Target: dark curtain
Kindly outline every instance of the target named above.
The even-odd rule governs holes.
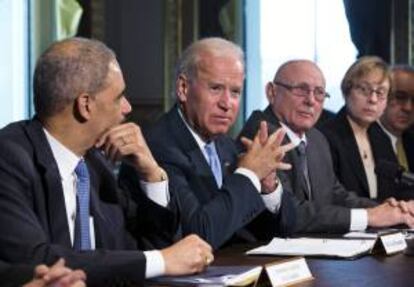
[[[212,37],[221,37],[225,38],[224,33],[219,21],[219,15],[221,10],[230,0],[200,0],[199,5],[199,38]]]
[[[90,1],[82,0],[77,0],[78,4],[79,3],[83,10],[78,29],[76,36],[82,37],[91,38],[92,34],[92,25],[91,21],[92,15],[91,3]]]
[[[358,51],[358,57],[366,55],[376,55],[388,62],[390,61],[390,44],[391,22],[391,0],[344,0],[345,11],[349,23],[351,38]]]

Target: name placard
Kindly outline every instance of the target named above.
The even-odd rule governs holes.
[[[314,278],[311,273],[305,259],[303,258],[298,258],[296,259],[291,259],[287,261],[283,262],[279,262],[271,264],[265,266],[265,270],[270,281],[273,287],[278,286],[284,286],[294,284],[305,281],[310,280]]]
[[[380,236],[380,239],[387,255],[393,254],[397,252],[403,251],[407,246],[407,244],[404,235],[400,232],[396,233],[390,234]]]

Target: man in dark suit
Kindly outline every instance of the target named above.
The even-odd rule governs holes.
[[[239,240],[255,240],[253,234],[245,229],[240,230],[260,214],[271,222],[266,236],[272,236],[277,232],[286,232],[293,224],[293,218],[290,218],[289,199],[279,195],[273,173],[276,168],[286,168],[280,161],[282,155],[290,146],[279,147],[283,135],[280,131],[268,137],[265,125],[253,142],[247,142],[247,153],[240,157],[233,141],[226,134],[236,118],[244,79],[244,56],[242,50],[231,42],[218,38],[206,38],[192,44],[183,54],[177,67],[175,92],[178,102],[156,125],[145,134],[149,146],[156,159],[168,173],[171,189],[174,193],[173,207],[176,211],[176,216],[180,218],[181,230],[184,235],[192,233],[198,234],[217,249],[233,237]],[[120,175],[123,180],[135,184],[128,168],[123,167]],[[260,194],[261,189],[265,194]]]
[[[72,38],[52,44],[38,60],[34,77],[34,100],[36,115],[32,120],[13,123],[0,130],[0,226],[4,227],[0,235],[0,259],[14,263],[37,264],[41,263],[50,264],[62,256],[70,268],[82,268],[88,274],[87,286],[102,286],[123,280],[142,284],[145,278],[166,274],[186,274],[201,270],[212,260],[211,247],[196,236],[191,236],[162,251],[138,251],[136,240],[148,233],[150,239],[157,231],[174,233],[167,228],[174,225],[169,210],[164,207],[168,204],[168,181],[164,172],[152,157],[138,126],[122,122],[132,108],[124,96],[125,82],[114,53],[101,42],[79,38]],[[136,177],[140,179],[143,187],[127,191],[119,189],[108,158],[112,161],[125,160],[134,168]],[[152,221],[152,229],[141,229],[149,226]],[[126,224],[131,232],[127,232]]]
[[[325,90],[325,79],[320,69],[312,61],[302,60],[295,60],[283,64],[276,73],[273,82],[269,82],[266,88],[268,100],[270,104],[265,111],[255,111],[250,117],[240,135],[251,138],[256,132],[261,121],[267,121],[270,128],[274,129],[281,126],[286,130],[289,141],[293,142],[297,148],[286,155],[286,161],[292,165],[292,169],[278,173],[284,193],[292,193],[297,213],[295,232],[331,232],[340,233],[352,230],[364,230],[367,226],[380,227],[403,223],[413,226],[414,222],[404,203],[398,203],[393,200],[380,205],[366,198],[362,198],[344,189],[335,176],[332,163],[329,146],[325,138],[317,129],[313,128],[321,112],[326,95]]]
[[[392,70],[392,92],[387,106],[379,122],[390,139],[392,144],[392,148],[399,162],[407,171],[414,172],[414,133],[408,129],[414,122],[414,69],[409,66],[395,66]]]

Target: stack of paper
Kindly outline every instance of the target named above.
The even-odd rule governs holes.
[[[251,255],[268,255],[291,256],[325,256],[330,257],[353,258],[370,252],[374,245],[375,240],[347,239],[333,239],[311,238],[302,237],[304,238],[283,239],[285,238],[274,238],[269,244],[247,251],[246,254]]]

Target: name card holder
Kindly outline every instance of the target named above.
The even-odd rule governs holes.
[[[263,286],[270,282],[271,286],[275,287],[280,286],[288,286],[302,282],[314,279],[306,262],[305,258],[301,257],[299,258],[295,258],[284,260],[278,261],[274,263],[266,264],[263,271],[258,280],[256,285]]]
[[[384,253],[387,255],[391,255],[402,251],[407,248],[407,244],[404,236],[401,232],[397,232],[395,233],[380,235],[375,242],[372,251],[372,253]]]

